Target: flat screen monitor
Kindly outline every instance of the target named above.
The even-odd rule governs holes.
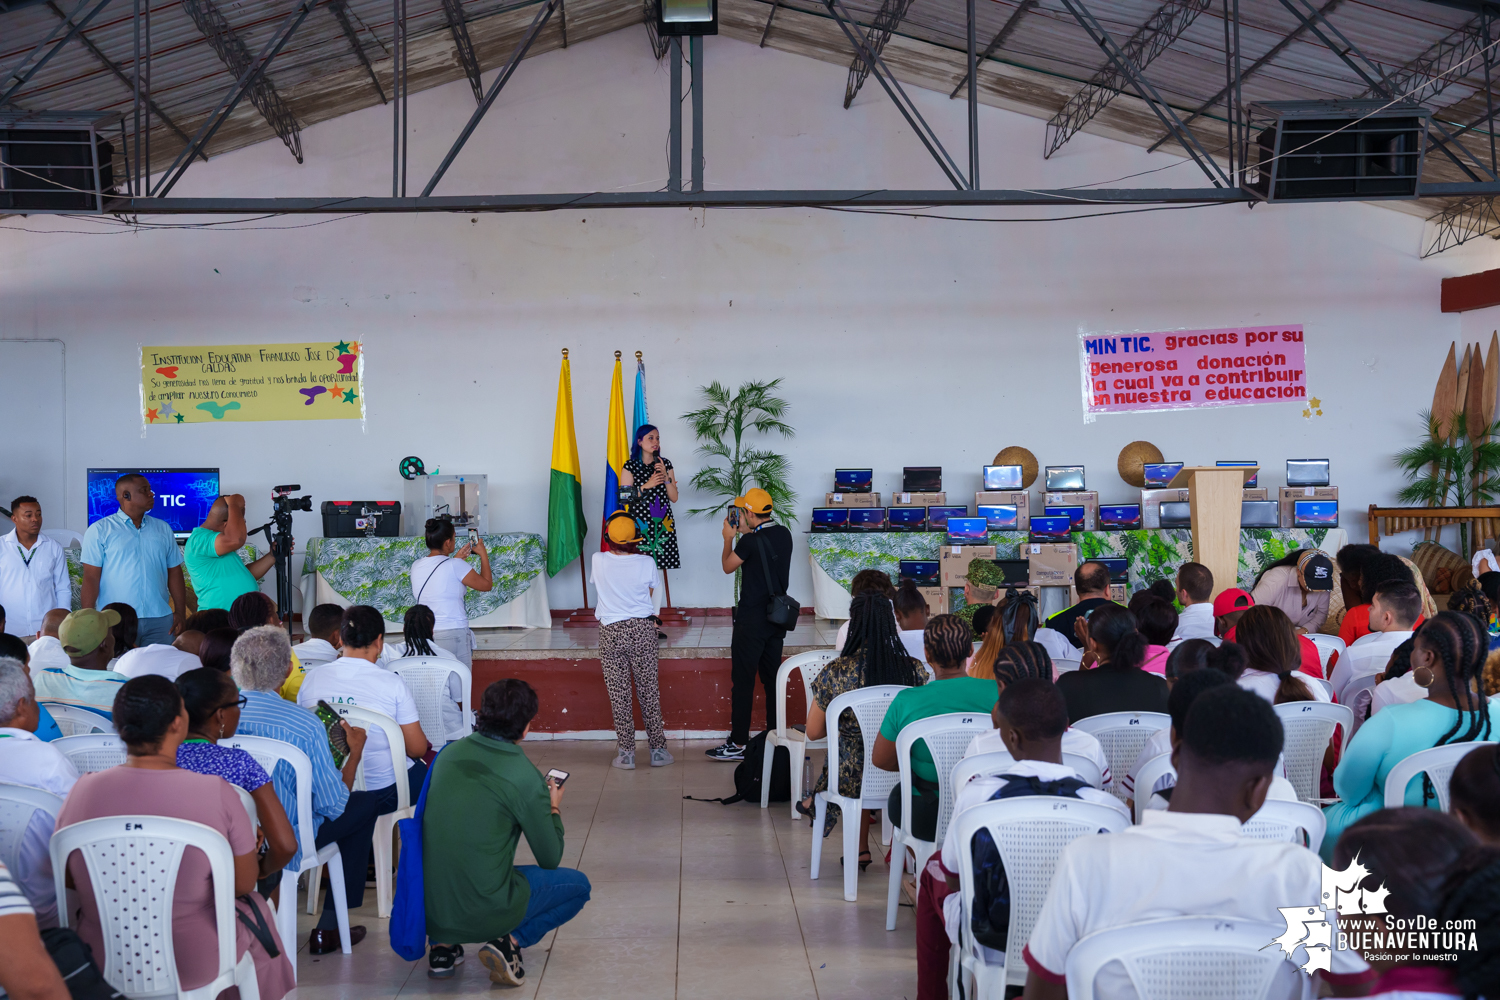
[[[1293,526],[1297,528],[1332,528],[1338,526],[1338,500],[1296,500],[1293,505]]]
[[[1122,583],[1128,581],[1128,559],[1111,557],[1088,560],[1105,565],[1109,570],[1111,583]]]
[[[1279,502],[1274,500],[1265,501],[1242,501],[1241,528],[1274,528],[1279,526]]]
[[[844,493],[872,493],[873,469],[835,469],[835,492]]]
[[[1317,487],[1330,485],[1330,463],[1328,459],[1289,459],[1286,463],[1286,484],[1290,487]]]
[[[997,465],[995,466],[985,466],[983,472],[984,491],[1018,491],[1022,489],[1023,474],[1021,465]]]
[[[1024,559],[1006,559],[994,561],[1001,571],[1004,577],[1004,586],[1009,586],[1024,587],[1029,585],[1029,561]]]
[[[1033,539],[1039,539],[1047,541],[1069,541],[1072,528],[1071,518],[1063,516],[1042,516],[1030,518],[1030,534]]]
[[[1050,492],[1063,491],[1081,491],[1085,489],[1085,466],[1051,466],[1045,467],[1045,490]]]
[[[965,517],[968,513],[968,506],[928,506],[927,511],[927,519],[929,530],[945,530],[949,518],[956,517]]]
[[[898,574],[900,582],[909,579],[918,587],[939,587],[940,571],[939,561],[917,560],[898,560]]]
[[[1019,528],[1019,511],[1017,505],[979,505],[976,510],[978,516],[985,518],[991,531],[1013,531]]]
[[[947,519],[947,532],[951,544],[986,544],[988,539],[988,523],[985,517],[954,516]]]
[[[1125,530],[1140,529],[1142,525],[1142,512],[1140,504],[1125,504],[1121,505],[1100,505],[1099,510],[1099,526],[1101,530]]]
[[[849,508],[813,508],[812,513],[812,532],[821,533],[847,530],[849,522]]]
[[[1230,460],[1226,461],[1216,461],[1216,467],[1257,467],[1259,462],[1251,460]],[[1258,473],[1243,483],[1244,488],[1256,488],[1258,479]]]
[[[902,491],[907,493],[922,492],[940,492],[942,488],[942,472],[941,467],[904,467]]]
[[[886,515],[886,508],[880,507],[878,508],[848,508],[848,521],[850,528],[865,531],[881,531],[885,529]]]
[[[1072,530],[1083,530],[1085,515],[1085,507],[1081,505],[1054,505],[1044,507],[1044,514],[1051,516],[1066,516],[1071,520]]]
[[[889,530],[922,530],[925,525],[927,514],[926,507],[890,507],[887,512],[887,525]]]
[[[87,518],[89,525],[118,511],[115,483],[120,476],[128,474],[141,474],[148,480],[156,500],[149,514],[168,523],[179,540],[186,539],[205,519],[211,506],[220,494],[220,473],[218,468],[117,469],[101,469],[89,468],[86,477]]]
[[[1186,464],[1178,461],[1173,463],[1145,463],[1143,467],[1144,487],[1149,489],[1167,487]]]
[[[1191,503],[1186,501],[1161,502],[1160,509],[1160,527],[1165,528],[1191,528]]]

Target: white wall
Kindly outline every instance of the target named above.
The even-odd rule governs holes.
[[[216,465],[262,518],[272,484],[298,481],[319,500],[401,496],[396,461],[410,453],[447,472],[488,472],[497,529],[543,531],[559,348],[570,347],[591,548],[597,540],[611,352],[645,351],[652,416],[684,477],[696,467],[681,415],[706,382],[783,377],[797,439],[770,443],[791,455],[803,522],[840,465],[874,465],[879,489],[891,491],[904,464],[942,464],[952,497],[976,490],[980,468],[1004,445],[1024,444],[1045,463],[1084,463],[1107,501],[1131,497],[1113,470],[1118,449],[1133,438],[1155,441],[1171,460],[1260,459],[1274,488],[1285,457],[1330,456],[1352,537],[1363,536],[1365,504],[1391,502],[1401,482],[1389,456],[1412,440],[1458,318],[1438,312],[1439,278],[1496,266],[1493,240],[1420,262],[1421,220],[1386,209],[1354,204],[1183,209],[1068,222],[950,222],[820,211],[597,211],[523,215],[290,218],[251,223],[261,231],[177,230],[125,233],[94,221],[35,218],[0,221],[0,338],[65,340],[68,377],[68,527],[84,528],[83,473],[88,465]],[[652,62],[642,29],[633,29],[526,61],[438,193],[657,189],[665,184],[666,71]],[[875,85],[848,112],[840,107],[845,69],[721,38],[707,40],[707,169],[711,187],[941,187],[942,177]],[[1219,327],[1259,322],[1306,325],[1309,387],[1324,415],[1307,420],[1295,404],[1082,420],[1077,359],[1078,331]],[[137,345],[336,340],[357,336],[366,342],[368,426],[340,422],[157,426],[142,433],[137,408]],[[274,141],[193,166],[176,195],[379,194],[389,191],[388,109],[376,107],[306,130],[302,168]],[[980,111],[987,186],[1062,187],[1157,170],[1123,183],[1196,187],[1202,175],[1168,157],[1081,134],[1050,162],[1042,160],[1042,121],[988,108]],[[420,186],[474,106],[462,82],[413,96],[412,186]],[[731,587],[719,571],[717,523],[684,517],[673,599],[685,605],[725,605]],[[964,105],[916,89],[917,101],[962,160]],[[578,606],[576,565],[550,583],[554,607]],[[0,461],[0,495],[27,488],[27,469]],[[316,515],[298,515],[298,537],[319,534]],[[807,568],[800,560],[792,591],[809,599]],[[1038,218],[1039,210],[1003,210],[995,218]]]

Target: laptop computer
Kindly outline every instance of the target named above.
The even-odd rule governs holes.
[[[1142,528],[1142,512],[1141,505],[1137,503],[1118,505],[1100,505],[1098,514],[1100,530],[1136,530]]]
[[[813,508],[811,533],[829,533],[847,531],[849,508]]]
[[[1030,519],[1030,537],[1032,541],[1051,542],[1069,542],[1072,525],[1071,519],[1065,516],[1035,516]]]
[[[976,508],[977,515],[986,519],[990,530],[995,531],[1000,530],[1013,531],[1018,529],[1019,519],[1019,511],[1017,505],[981,505]]]
[[[1023,473],[1021,465],[999,465],[997,466],[985,466],[983,470],[984,491],[1018,491],[1022,489]]]
[[[925,507],[892,507],[887,510],[886,530],[893,532],[902,532],[925,531],[927,512]]]
[[[1286,463],[1286,485],[1290,487],[1317,487],[1330,485],[1330,463],[1328,459],[1289,459]]]
[[[1069,518],[1072,524],[1072,530],[1083,530],[1085,515],[1085,507],[1081,505],[1065,505],[1061,506],[1045,506],[1044,515],[1055,516],[1065,516]]]
[[[885,531],[887,508],[879,507],[877,508],[847,508],[849,514],[848,523],[851,531]]]
[[[939,587],[940,573],[940,565],[938,561],[918,560],[898,560],[898,582],[904,581],[908,579],[912,580],[917,587]]]
[[[923,492],[942,492],[942,472],[941,467],[904,467],[902,492],[910,493]]]
[[[928,530],[946,530],[947,523],[950,517],[964,517],[968,515],[968,506],[928,506],[927,511]]]
[[[1046,466],[1044,474],[1045,491],[1050,492],[1079,491],[1085,490],[1085,467],[1081,465],[1074,466]]]
[[[843,493],[872,493],[873,469],[835,469],[835,485],[834,492]]]
[[[998,559],[993,562],[999,567],[1004,577],[1004,586],[1025,587],[1029,585],[1029,561],[1025,559]]]
[[[948,544],[957,545],[982,545],[988,543],[988,520],[983,517],[953,516],[946,519]]]
[[[1150,489],[1167,487],[1184,466],[1182,462],[1172,463],[1145,463],[1143,467],[1144,487]]]
[[[1159,523],[1161,528],[1191,528],[1191,504],[1187,501],[1169,501],[1160,503]]]
[[[1298,500],[1293,502],[1293,528],[1332,528],[1338,526],[1338,500]]]
[[[1216,467],[1256,467],[1259,463],[1255,461],[1235,460],[1215,461]],[[1256,488],[1258,479],[1258,473],[1243,483],[1244,488]]]
[[[1241,522],[1241,528],[1274,528],[1279,526],[1279,502],[1272,500],[1265,501],[1242,501]]]
[[[1128,581],[1128,559],[1111,557],[1109,558],[1096,558],[1088,561],[1101,563],[1110,569],[1110,583],[1123,583]]]

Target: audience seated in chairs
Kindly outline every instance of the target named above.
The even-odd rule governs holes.
[[[964,663],[973,638],[968,625],[954,615],[939,615],[930,620],[925,632],[926,659],[936,675],[930,683],[898,693],[887,709],[870,757],[873,764],[884,771],[899,770],[896,740],[903,727],[925,718],[950,713],[990,714],[997,700],[997,687],[994,681],[966,675]],[[917,839],[931,841],[935,838],[939,807],[939,781],[930,750],[920,739],[911,748],[910,759],[913,787],[911,791],[912,815],[903,824],[901,784],[897,783],[890,792],[887,805],[890,823],[906,828]]]
[[[433,657],[459,662],[458,657],[445,647],[434,642],[435,614],[427,605],[416,604],[406,611],[403,622],[403,642],[385,645],[377,664],[387,670],[399,671],[401,659],[412,657]],[[442,721],[445,732],[441,734],[447,739],[460,738],[466,734],[461,707],[464,695],[462,681],[457,674],[449,673],[446,684],[447,697],[442,704]]]
[[[366,730],[339,722],[350,751],[341,769],[335,764],[325,726],[311,711],[285,700],[278,694],[291,670],[291,645],[284,629],[274,626],[251,627],[236,641],[232,654],[232,675],[246,701],[239,714],[239,734],[280,740],[298,748],[310,759],[312,770],[311,794],[316,848],[337,842],[341,856],[347,905],[351,911],[363,904],[375,820],[383,812],[391,812],[393,799],[386,790],[352,791],[358,766],[363,758],[367,740]],[[283,763],[272,776],[273,785],[295,833],[299,819],[294,776]],[[309,950],[323,955],[338,947],[335,906],[328,902]],[[367,934],[364,925],[351,926],[351,943],[358,943]]]
[[[368,733],[363,756],[367,792],[373,796],[374,813],[368,821],[373,832],[374,817],[393,812],[397,804],[396,781],[407,781],[412,804],[417,803],[427,769],[420,759],[430,750],[411,692],[402,677],[375,665],[383,648],[384,620],[377,609],[362,604],[345,609],[341,623],[342,656],[307,673],[298,693],[298,704],[311,711],[322,701],[332,706],[355,705],[388,715],[402,728],[403,746],[396,749],[406,758],[406,774],[399,775],[392,770],[391,751],[385,731],[373,727]],[[338,947],[336,916],[330,880],[323,911],[308,950],[313,954],[324,954]],[[346,889],[351,909],[362,903],[368,854],[353,846],[345,857]],[[342,849],[344,830],[325,840],[326,826],[319,843],[338,838]],[[366,835],[363,851],[367,852],[371,842]],[[364,806],[358,818],[363,822]]]
[[[202,664],[196,652],[185,651],[175,640],[171,645],[158,643],[130,648],[122,654],[116,648],[117,656],[110,668],[127,678],[152,674],[163,676],[172,681],[185,672],[200,668]],[[116,626],[116,634],[124,624],[123,617],[121,626]]]
[[[1235,680],[1241,687],[1254,692],[1273,704],[1300,701],[1330,701],[1328,691],[1300,668],[1303,661],[1298,636],[1289,618],[1279,608],[1268,606],[1254,606],[1245,611],[1233,630],[1235,642],[1242,648],[1247,658],[1247,665]]]
[[[1069,728],[1065,701],[1051,679],[1032,675],[1003,684],[994,711],[1000,741],[1015,761],[997,776],[978,776],[956,792],[954,815],[982,802],[1019,795],[1052,795],[1083,799],[1117,809],[1127,821],[1129,814],[1114,795],[1094,789],[1074,770],[1063,763],[1063,750]],[[951,945],[957,944],[961,912],[958,875],[960,850],[975,850],[976,868],[986,851],[992,864],[999,864],[998,853],[987,833],[976,835],[973,845],[959,845],[955,826],[951,821],[939,856],[932,859],[920,874],[916,912],[917,930],[918,1000],[941,1000],[945,995]],[[982,898],[977,886],[973,932],[978,943],[1003,955],[1009,923],[1009,899]]]
[[[32,666],[32,677],[38,699],[61,702],[89,709],[109,718],[116,694],[127,678],[107,668],[113,656],[114,640],[111,627],[120,621],[118,613],[111,610],[84,609],[67,615],[58,628],[58,636],[64,653],[69,659],[68,666]]]
[[[29,786],[66,798],[79,776],[77,769],[67,757],[49,743],[40,741],[35,734],[40,715],[31,682],[22,664],[12,658],[0,658],[0,782]],[[37,923],[43,928],[57,926],[57,905],[48,845],[53,832],[54,817],[38,812],[33,814],[22,836],[17,870],[11,874],[35,911]]]
[[[1173,636],[1174,641],[1215,637],[1212,595],[1214,582],[1211,570],[1199,563],[1189,561],[1178,568],[1176,579],[1176,598],[1181,607],[1177,627]]]
[[[1480,746],[1464,756],[1456,766],[1450,778],[1449,795],[1452,814],[1461,821],[1482,841],[1500,848],[1500,746]]]
[[[234,600],[229,610],[229,625],[239,634],[250,628],[267,625],[281,626],[275,601],[259,590],[242,594]],[[280,691],[282,698],[295,702],[306,672],[295,650],[292,654],[292,672]]]
[[[494,983],[517,987],[526,981],[521,952],[576,915],[591,898],[589,878],[575,869],[559,867],[564,847],[564,826],[559,812],[564,789],[551,778],[544,779],[520,747],[539,708],[536,693],[524,680],[507,679],[491,683],[483,695],[474,733],[445,747],[435,760],[422,823],[427,932],[430,940],[429,975],[434,978],[450,978],[463,954],[461,941],[482,941],[478,956]],[[523,833],[537,865],[514,864],[518,840]]]
[[[1087,648],[1083,628],[1086,618],[1100,607],[1122,607],[1109,599],[1110,569],[1103,562],[1087,561],[1078,566],[1074,575],[1074,588],[1079,599],[1074,605],[1048,618],[1045,626],[1059,633],[1076,648],[1083,650]]]
[[[30,649],[21,637],[7,633],[0,633],[0,659],[14,659],[30,677]],[[62,733],[56,722],[47,708],[38,702],[37,706],[39,718],[34,731],[36,738],[44,742],[50,742],[61,737]]]
[[[0,862],[0,990],[13,1000],[71,1000],[71,994],[51,956],[41,940],[37,918],[31,905],[17,887],[4,864]]]
[[[315,666],[338,658],[340,645],[339,630],[343,609],[334,603],[316,605],[303,619],[307,638],[296,647],[296,654],[305,669],[310,670]]]
[[[1500,720],[1500,707],[1487,701],[1477,690],[1477,680],[1487,654],[1487,633],[1477,620],[1460,612],[1444,611],[1424,623],[1417,632],[1411,658],[1413,679],[1428,690],[1428,698],[1385,708],[1365,722],[1353,736],[1333,775],[1333,786],[1342,801],[1325,807],[1329,828],[1324,841],[1324,856],[1332,858],[1332,846],[1346,827],[1383,807],[1385,778],[1396,764],[1417,751],[1452,743],[1494,739]],[[1406,805],[1425,806],[1436,803],[1436,794],[1425,777],[1408,786],[1405,798]]]
[[[1170,602],[1148,591],[1139,591],[1131,598],[1128,608],[1136,616],[1139,630],[1146,638],[1148,643],[1145,659],[1142,664],[1142,670],[1164,676],[1166,661],[1170,653],[1168,646],[1177,630],[1178,614]]]
[[[1369,620],[1373,596],[1381,585],[1388,582],[1403,582],[1417,586],[1415,575],[1404,560],[1395,555],[1378,551],[1372,555],[1368,555],[1358,570],[1358,590],[1357,603],[1348,607],[1340,627],[1339,636],[1349,647],[1371,631]]]
[[[1024,953],[1029,969],[1024,996],[1030,1000],[1051,1000],[1067,996],[1064,975],[1069,950],[1087,933],[1155,918],[1202,915],[1280,923],[1279,907],[1319,904],[1323,872],[1317,855],[1293,843],[1249,840],[1240,828],[1264,803],[1283,744],[1282,724],[1267,701],[1234,685],[1224,684],[1200,694],[1190,707],[1174,758],[1179,777],[1168,810],[1147,812],[1144,823],[1122,832],[1076,839],[1060,852],[1056,873]],[[1334,949],[1331,972],[1319,973],[1335,995],[1359,995],[1375,974],[1356,953]],[[1133,997],[1135,993],[1118,962],[1102,969],[1093,994],[1101,998]],[[1278,972],[1271,996],[1298,995],[1303,973],[1288,962]]]
[[[239,630],[226,626],[205,633],[199,647],[199,658],[202,666],[211,668],[227,674],[231,669],[231,655],[233,647],[240,634]]]
[[[81,776],[68,798],[56,823],[59,829],[94,818],[137,815],[170,817],[203,824],[225,836],[235,857],[235,889],[237,909],[254,908],[280,954],[273,959],[243,920],[237,923],[237,957],[249,950],[254,957],[261,1000],[279,1000],[295,986],[293,967],[276,933],[276,923],[265,900],[254,891],[260,863],[255,834],[239,797],[224,779],[180,769],[176,764],[178,747],[189,734],[189,716],[176,686],[164,677],[149,675],[129,680],[119,687],[112,709],[114,724],[129,753],[124,765]],[[211,982],[218,969],[217,929],[213,913],[213,891],[206,858],[200,852],[188,851],[183,854],[176,890],[173,927],[175,955],[181,989],[192,990]],[[83,858],[76,852],[67,863],[82,906],[81,920],[72,923],[96,956],[104,954],[98,905]]]
[[[39,670],[54,666],[61,667],[69,665],[69,659],[62,649],[57,631],[70,612],[66,609],[54,609],[43,615],[41,631],[29,645],[30,661],[33,670]]]
[[[1148,645],[1146,637],[1138,630],[1136,617],[1125,607],[1109,602],[1098,606],[1080,626],[1085,652],[1085,669],[1067,672],[1058,679],[1058,687],[1068,702],[1070,722],[1097,715],[1123,711],[1165,712],[1168,689],[1163,677],[1142,670]],[[1091,657],[1095,666],[1087,668]]]

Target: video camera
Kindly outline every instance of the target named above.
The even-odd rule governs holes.
[[[272,493],[273,503],[273,521],[249,533],[254,534],[264,531],[274,557],[277,574],[277,603],[279,615],[291,634],[292,596],[292,581],[290,567],[292,552],[292,513],[299,510],[311,512],[312,508],[312,499],[310,495],[295,497],[291,495],[301,489],[300,484],[274,486]],[[273,523],[276,529],[274,535],[271,529]]]
[[[289,531],[291,513],[298,510],[311,512],[312,508],[312,499],[310,495],[295,497],[289,495],[301,489],[300,484],[277,486],[273,488],[273,516],[280,530]]]

